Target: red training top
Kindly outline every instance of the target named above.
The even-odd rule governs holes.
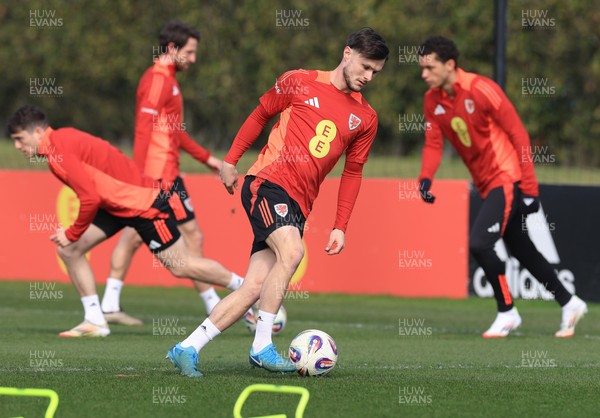
[[[271,118],[280,113],[280,118],[271,131],[268,142],[247,174],[263,178],[281,186],[300,206],[305,217],[309,215],[321,184],[345,151],[346,161],[340,184],[337,213],[334,228],[345,231],[361,184],[362,166],[366,161],[377,131],[378,121],[377,115],[360,93],[354,92],[347,94],[336,88],[330,81],[330,72],[300,69],[285,73],[276,82],[274,86],[260,98],[260,104],[247,119],[235,138],[230,150],[224,160],[234,166],[255,140]]]
[[[65,128],[54,130],[49,127],[44,132],[39,150],[39,154],[47,157],[50,170],[60,180],[75,191],[80,202],[79,213],[73,225],[66,230],[66,236],[71,241],[77,241],[92,222],[99,208],[106,210],[110,214],[121,217],[137,217],[153,218],[159,212],[151,207],[160,192],[160,187],[153,184],[153,180],[141,173],[133,161],[105,140],[73,128]]]
[[[458,79],[454,86],[454,97],[450,97],[442,88],[432,88],[425,93],[424,108],[426,124],[425,141],[422,157],[422,167],[419,179],[427,178],[432,179],[441,161],[444,135],[449,140],[465,163],[481,196],[485,198],[489,191],[504,184],[521,181],[520,188],[524,194],[535,196],[539,195],[532,157],[529,137],[514,107],[499,86],[491,79],[457,68]]]
[[[210,156],[210,152],[194,141],[186,132],[186,126],[183,120],[183,101],[178,83],[175,77],[176,68],[174,64],[165,64],[157,59],[154,65],[143,74],[138,85],[137,94],[135,132],[133,153],[135,162],[145,174],[157,180],[161,179],[166,189],[179,174],[179,149],[182,148],[198,161],[205,163]]]

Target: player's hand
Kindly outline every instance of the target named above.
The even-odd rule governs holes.
[[[432,183],[430,179],[426,178],[420,180],[419,185],[419,189],[420,195],[424,202],[431,204],[433,204],[435,200],[435,196],[429,192]]]
[[[520,210],[522,214],[527,215],[535,213],[539,210],[540,206],[540,202],[538,197],[529,195],[523,194],[519,202],[520,206]]]
[[[61,228],[57,228],[57,229],[54,234],[50,236],[50,240],[60,247],[65,247],[71,244],[72,242],[67,238],[65,229]]]
[[[209,169],[215,173],[220,173],[223,164],[222,160],[219,159],[211,155],[208,159],[205,164]]]
[[[345,233],[338,229],[333,229],[330,235],[329,240],[325,248],[328,255],[335,255],[340,253],[345,246]]]
[[[222,166],[220,172],[220,178],[228,192],[232,195],[234,194],[234,189],[238,189],[238,178],[239,174],[235,166],[224,161],[223,160]]]

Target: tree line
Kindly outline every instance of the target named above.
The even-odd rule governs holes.
[[[196,26],[201,34],[197,64],[178,76],[185,102],[185,127],[199,142],[212,149],[226,150],[246,117],[258,103],[259,96],[272,86],[278,74],[297,68],[329,70],[336,67],[348,34],[366,25],[374,28],[386,38],[391,54],[383,72],[363,93],[379,115],[380,125],[374,152],[400,156],[419,153],[423,140],[422,102],[426,86],[421,79],[417,58],[419,44],[431,34],[441,34],[455,39],[460,51],[459,65],[464,69],[493,77],[494,40],[494,2],[487,0],[464,0],[460,2],[439,2],[431,0],[347,0],[339,3],[330,0],[262,1],[133,0],[125,1],[97,0],[9,0],[0,5],[0,59],[3,75],[0,79],[0,120],[4,122],[20,104],[31,103],[44,107],[54,126],[75,126],[121,145],[130,145],[133,136],[135,93],[139,77],[151,63],[158,47],[158,32],[167,19],[178,18]],[[561,166],[597,166],[600,162],[600,35],[600,7],[591,0],[533,0],[526,2],[509,2],[506,92],[517,109],[532,138],[532,145]]]

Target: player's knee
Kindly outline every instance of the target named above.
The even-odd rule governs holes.
[[[120,241],[114,249],[111,258],[111,263],[118,264],[125,264],[127,259],[131,259],[136,252],[143,243],[142,239],[138,235],[125,242]]]
[[[245,279],[241,286],[239,290],[246,294],[249,300],[253,300],[252,304],[259,299],[261,291],[262,285],[262,281],[253,280],[251,279]]]
[[[493,251],[493,245],[491,246],[483,241],[471,238],[469,244],[469,249],[471,253],[474,257],[477,257],[485,254],[491,250]]]
[[[58,247],[57,251],[58,255],[63,262],[68,262],[68,261],[76,258],[81,256],[82,255],[80,251],[77,251],[76,247],[72,245],[64,247]]]
[[[196,249],[201,251],[203,247],[204,236],[203,236],[202,232],[198,229],[194,230],[189,236],[190,242],[191,240],[191,245]]]
[[[284,266],[293,272],[295,271],[302,260],[304,256],[304,248],[301,241],[298,245],[295,245],[288,249],[282,256],[282,262]]]
[[[116,272],[121,272],[125,267],[125,262],[123,262],[121,258],[115,256],[114,252],[112,258],[111,256],[110,267],[110,277],[115,277]]]
[[[185,267],[185,263],[180,260],[181,261],[169,262],[163,262],[163,265],[177,278],[181,278],[181,279],[190,277],[188,271],[189,270]]]
[[[132,249],[134,252],[141,247],[144,242],[142,238],[138,235],[136,235],[135,238],[132,239],[131,245]]]

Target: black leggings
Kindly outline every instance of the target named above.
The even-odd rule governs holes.
[[[572,297],[559,280],[553,267],[537,249],[531,240],[525,225],[525,215],[521,212],[519,202],[521,198],[521,192],[517,183],[506,185],[493,189],[484,200],[481,208],[471,229],[469,242],[471,253],[483,269],[489,282],[493,288],[499,312],[509,311],[513,306],[512,300],[505,277],[505,263],[499,258],[494,249],[494,245],[498,239],[503,238],[508,251],[549,291],[554,295],[556,301],[563,307]]]

